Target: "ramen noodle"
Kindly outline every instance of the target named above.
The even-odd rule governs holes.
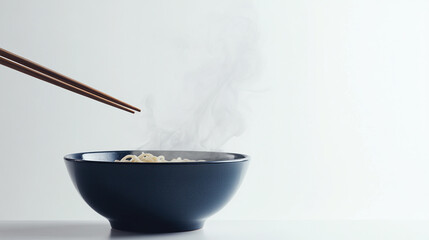
[[[155,163],[182,162],[197,162],[206,161],[204,160],[196,160],[182,159],[181,157],[175,158],[171,160],[166,160],[164,156],[156,156],[149,153],[146,153],[142,152],[139,156],[135,155],[128,155],[124,156],[121,160],[115,160],[115,162],[151,162]]]

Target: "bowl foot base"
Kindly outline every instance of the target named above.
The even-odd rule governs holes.
[[[202,221],[183,222],[169,223],[164,223],[144,222],[139,222],[135,221],[131,222],[127,221],[109,220],[111,227],[116,230],[132,232],[151,233],[160,233],[177,232],[190,231],[199,229],[203,227],[204,222]]]

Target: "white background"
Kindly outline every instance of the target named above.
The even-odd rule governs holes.
[[[221,53],[208,51],[220,41],[228,43],[230,35],[210,30],[228,26],[229,20],[242,19],[255,31],[248,43],[253,47],[243,59],[252,58],[251,81],[240,84],[245,91],[239,110],[246,121],[244,134],[230,139],[221,149],[250,154],[253,159],[244,182],[232,201],[212,218],[223,219],[429,219],[428,158],[429,130],[428,83],[429,3],[425,1],[309,1],[30,1],[0,0],[0,47],[10,50],[142,108],[144,113],[132,115],[63,90],[4,67],[0,66],[0,220],[102,219],[86,205],[72,185],[62,159],[66,153],[95,150],[140,148],[147,95],[152,92],[167,98],[180,79]]]

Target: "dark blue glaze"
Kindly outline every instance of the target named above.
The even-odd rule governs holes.
[[[76,188],[87,203],[97,212],[109,220],[112,228],[129,231],[148,232],[170,232],[196,230],[202,227],[206,218],[218,211],[230,200],[241,182],[248,164],[249,157],[241,154],[216,152],[178,151],[144,151],[156,155],[163,155],[168,159],[179,157],[197,160],[198,159],[209,160],[204,162],[146,163],[115,163],[114,160],[119,159],[128,154],[138,155],[143,151],[111,151],[80,153],[70,154],[64,157],[68,171]]]

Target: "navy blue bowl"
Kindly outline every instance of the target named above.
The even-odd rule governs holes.
[[[163,155],[168,159],[179,157],[197,160],[201,159],[208,160],[204,162],[141,163],[122,163],[113,162],[129,154],[139,155],[143,151],[112,151],[89,152],[69,154],[64,157],[68,171],[76,188],[90,207],[109,220],[112,228],[125,231],[148,232],[167,232],[188,231],[201,228],[207,218],[222,208],[232,197],[239,185],[244,175],[250,158],[242,154],[217,152],[183,151],[144,151],[157,156]]]

